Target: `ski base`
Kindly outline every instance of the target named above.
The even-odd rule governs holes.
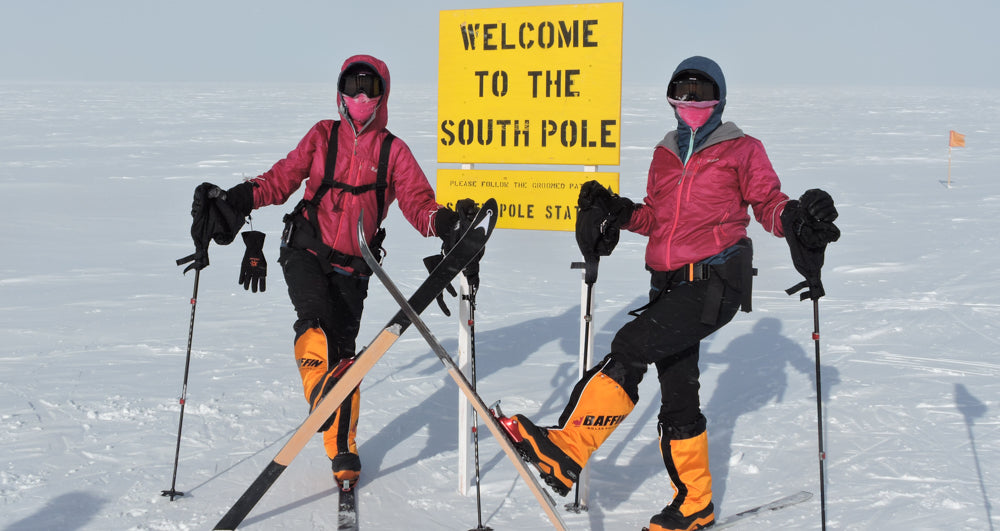
[[[800,491],[798,493],[778,499],[769,503],[748,509],[728,516],[717,521],[714,527],[716,529],[728,528],[746,520],[793,506],[807,501],[813,497],[813,493],[806,491]]]
[[[787,508],[809,500],[813,497],[813,493],[806,491],[801,491],[795,494],[777,499],[771,502],[744,510],[721,519],[716,520],[714,524],[708,527],[707,529],[717,530],[731,527],[750,519]],[[642,527],[643,531],[649,531],[648,527]]]
[[[340,490],[339,497],[338,522],[338,531],[358,531],[358,519],[356,499],[356,485],[349,490]]]

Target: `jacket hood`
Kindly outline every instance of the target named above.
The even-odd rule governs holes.
[[[349,67],[358,63],[366,65],[373,69],[382,79],[384,90],[378,107],[371,121],[360,131],[355,131],[356,135],[363,131],[373,130],[377,131],[385,128],[388,120],[387,102],[390,92],[391,82],[388,68],[384,62],[370,55],[355,55],[346,59],[341,68],[337,84],[337,104],[339,112],[344,122],[349,123],[354,130],[354,124],[349,118],[343,96],[339,91],[340,79]]]
[[[722,116],[726,101],[727,90],[725,80],[720,66],[714,61],[706,57],[694,56],[682,61],[676,68],[671,76],[671,82],[681,71],[696,71],[705,75],[717,85],[719,90],[719,102],[706,123],[695,132],[694,151],[698,150],[713,131],[722,124]],[[677,130],[677,141],[682,161],[686,158],[692,130],[680,117],[675,108],[675,114],[678,123]]]

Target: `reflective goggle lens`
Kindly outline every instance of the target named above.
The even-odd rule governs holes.
[[[673,80],[670,85],[668,93],[668,97],[680,101],[711,101],[719,99],[714,83],[703,76],[693,74],[688,76],[682,74]]]
[[[361,71],[363,72],[349,73],[342,76],[339,91],[350,97],[354,97],[363,92],[370,98],[380,97],[383,92],[382,79],[374,73]]]

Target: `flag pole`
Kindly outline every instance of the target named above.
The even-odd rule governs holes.
[[[948,175],[947,186],[950,190],[951,186],[951,175],[952,153],[952,147],[953,146],[949,145],[949,149],[948,170]]]

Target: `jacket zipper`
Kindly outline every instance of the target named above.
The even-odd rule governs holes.
[[[358,171],[355,169],[356,165],[356,158],[359,138],[355,134],[351,158],[346,173],[349,177],[353,173],[355,177],[354,181],[357,182],[357,178]],[[337,229],[335,234],[334,249],[339,242],[339,239],[342,232],[344,222],[346,217],[343,213],[346,207],[341,203],[341,211],[338,217]],[[347,200],[347,198],[343,196],[343,191],[341,194],[341,200]],[[358,242],[358,248],[360,248],[360,242]]]
[[[669,266],[671,259],[673,238],[676,232],[684,193],[685,177],[686,179],[689,166],[694,156],[693,149],[693,139],[692,144],[689,148],[688,156],[686,161],[682,160],[682,172],[678,182],[678,190],[677,199],[674,217],[670,232],[667,239],[666,246],[666,262]],[[697,130],[693,130],[691,136],[692,140]],[[690,193],[690,187],[689,185],[688,196]]]

